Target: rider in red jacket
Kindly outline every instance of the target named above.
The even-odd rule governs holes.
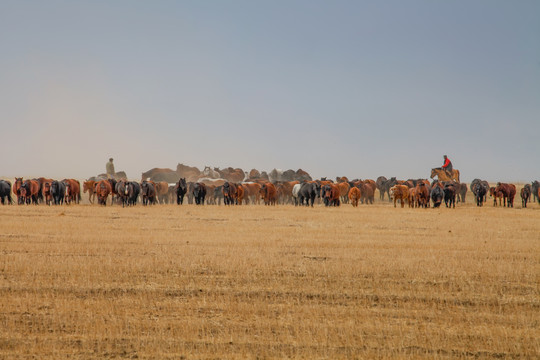
[[[443,156],[444,160],[444,163],[442,167],[450,178],[452,178],[452,173],[453,168],[452,163],[448,157],[446,155]]]

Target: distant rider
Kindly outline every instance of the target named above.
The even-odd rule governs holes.
[[[108,178],[114,178],[115,172],[115,170],[113,162],[113,158],[110,158],[108,162],[106,164],[106,174]]]
[[[445,155],[443,156],[444,160],[444,163],[442,167],[445,171],[448,176],[448,177],[452,178],[453,168],[452,163],[448,157]]]

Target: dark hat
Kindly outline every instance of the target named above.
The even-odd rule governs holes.
[[[109,158],[109,161],[113,161],[113,158]]]

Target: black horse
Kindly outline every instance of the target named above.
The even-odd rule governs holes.
[[[183,204],[184,196],[186,195],[187,191],[187,186],[186,179],[181,177],[176,185],[176,192],[177,202],[178,206]]]
[[[133,206],[137,204],[139,195],[141,191],[141,187],[140,187],[139,183],[132,181],[126,183],[127,201],[128,206]]]
[[[298,193],[298,197],[300,205],[304,205],[313,207],[314,203],[316,197],[320,195],[321,185],[318,183],[307,183],[307,182],[302,184],[300,189]],[[305,200],[305,205],[304,203]]]
[[[51,184],[51,197],[52,195],[54,205],[61,205],[64,203],[64,199],[66,191],[66,186],[64,182],[55,180]]]
[[[5,203],[5,199],[7,196],[8,204],[12,205],[13,201],[11,195],[11,188],[12,186],[10,182],[6,180],[0,180],[0,197],[2,205],[6,204]]]
[[[536,180],[531,183],[531,189],[533,198],[533,202],[537,200],[540,204],[540,197],[538,196],[539,194],[538,192],[540,188],[540,182]]]
[[[196,205],[204,205],[204,201],[206,196],[206,188],[205,184],[201,183],[195,183],[193,187],[193,195]]]
[[[471,190],[475,197],[477,204],[477,206],[483,206],[483,204],[487,198],[487,194],[489,189],[489,184],[486,186],[482,180],[481,182],[479,179],[475,179],[475,180],[479,180],[473,184],[471,184]]]
[[[433,186],[431,190],[430,195],[433,202],[433,207],[436,208],[440,207],[441,204],[444,198],[444,193],[443,189],[439,186]]]

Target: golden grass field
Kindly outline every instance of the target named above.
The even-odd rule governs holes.
[[[493,208],[491,201],[479,209],[471,203],[457,205],[455,209],[400,209],[379,201],[375,205],[303,208],[291,206],[223,206],[167,205],[127,208],[94,205],[50,206],[0,206],[0,359],[117,358],[192,359],[234,359],[271,358],[338,359],[415,358],[534,359],[540,357],[540,204],[522,210],[518,194],[515,209]]]

